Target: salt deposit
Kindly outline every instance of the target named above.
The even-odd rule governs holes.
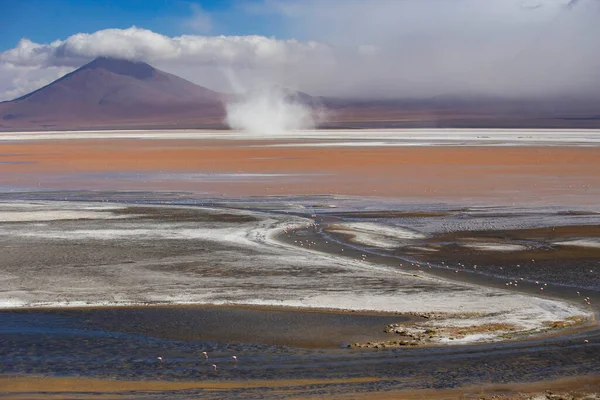
[[[480,242],[482,243],[465,243],[461,246],[476,250],[485,251],[511,252],[518,251],[526,250],[528,247],[521,245],[517,244],[503,243],[498,243],[492,242],[486,243]]]
[[[576,239],[572,240],[555,242],[556,245],[571,246],[585,247],[596,248],[600,248],[600,239],[596,238],[587,238],[585,239]]]
[[[445,144],[460,145],[546,145],[563,145],[596,146],[600,145],[600,130],[558,130],[530,129],[364,129],[356,130],[320,130],[270,131],[262,135],[250,135],[246,132],[238,131],[184,130],[137,130],[125,131],[121,130],[91,131],[70,131],[20,132],[0,133],[0,141],[51,140],[74,139],[149,139],[172,140],[183,139],[206,140],[262,140],[301,139],[314,141],[307,143],[288,143],[287,146],[331,146],[333,141],[339,141],[339,146],[352,146],[368,137],[368,145],[387,146],[404,146]]]
[[[423,239],[425,235],[415,231],[400,227],[393,227],[370,222],[350,222],[346,223],[339,223],[331,226],[328,230],[329,232],[347,234],[351,236],[350,241],[359,244],[371,247],[388,248],[396,248],[408,240],[415,239]]]
[[[181,221],[165,218],[158,221],[128,214],[126,219],[105,218],[110,212],[93,212],[80,209],[80,203],[59,202],[45,204],[47,215],[67,215],[76,220],[50,219],[42,230],[32,224],[0,223],[0,241],[4,246],[4,273],[7,279],[0,279],[0,308],[34,307],[58,307],[151,304],[240,304],[396,312],[470,313],[477,316],[468,321],[445,321],[447,325],[466,323],[475,325],[502,321],[515,326],[517,330],[533,332],[546,330],[548,322],[579,316],[590,316],[589,312],[575,305],[556,300],[440,279],[423,273],[408,274],[393,268],[364,260],[352,259],[304,248],[276,240],[276,236],[295,227],[310,225],[313,220],[295,216],[227,209],[229,214],[249,217],[241,222],[222,222],[213,218]],[[371,223],[349,223],[345,228],[360,231],[359,241],[380,246],[424,237],[420,233],[400,228],[387,228]],[[73,252],[54,252],[56,243],[62,248],[70,242],[83,247],[85,259]],[[193,211],[206,215],[215,215],[223,210],[195,207]],[[28,248],[35,249],[35,261],[28,261]],[[124,255],[116,259],[107,258],[111,251]],[[78,226],[77,218],[86,216],[85,225]],[[488,340],[488,336],[473,336],[469,340]],[[156,207],[157,216],[169,207]],[[185,253],[186,248],[198,249]]]

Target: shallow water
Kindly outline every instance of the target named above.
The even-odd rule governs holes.
[[[340,220],[373,222],[421,230],[427,237],[414,239],[432,244],[437,236],[464,230],[505,232],[512,229],[592,223],[597,216],[568,213],[563,209],[521,209],[511,217],[511,209],[469,210],[443,204],[371,203],[359,199],[318,196],[308,197],[236,199],[228,201],[198,199],[183,193],[104,193],[44,192],[4,194],[4,209],[34,199],[32,208],[44,206],[46,200],[68,200],[68,206],[99,213],[98,200],[109,200],[106,211],[122,216],[146,215],[133,221],[111,220],[45,221],[52,226],[38,226],[39,222],[18,222],[3,226],[21,237],[17,241],[4,234],[3,246],[26,246],[13,252],[16,265],[21,262],[26,247],[32,274],[43,270],[34,262],[66,268],[61,275],[47,269],[46,294],[63,287],[47,299],[66,306],[70,295],[83,296],[93,302],[98,299],[94,292],[76,294],[73,282],[89,282],[86,265],[94,266],[99,280],[92,287],[98,289],[105,285],[123,285],[110,302],[119,303],[119,295],[136,293],[143,303],[151,290],[198,293],[205,289],[211,296],[252,302],[257,294],[274,296],[271,302],[322,291],[327,281],[332,295],[390,292],[390,299],[398,288],[394,271],[412,271],[434,263],[431,273],[451,280],[501,288],[516,273],[528,279],[513,293],[532,293],[538,289],[532,279],[551,283],[543,298],[556,297],[578,302],[575,287],[595,301],[598,297],[598,280],[585,274],[584,266],[598,259],[578,260],[565,272],[564,264],[547,262],[542,268],[516,261],[505,254],[442,250],[444,264],[427,252],[382,249],[333,241],[320,229],[299,230],[303,240],[315,240],[312,251],[341,255],[340,243],[345,246],[344,256],[350,260],[366,253],[376,269],[359,263],[351,273],[329,264],[317,266],[289,258],[283,266],[271,265],[247,249],[197,236],[194,241],[156,236],[175,217],[179,229],[191,223],[222,230],[226,224],[254,224],[247,214],[235,214],[235,210],[250,210],[257,219],[260,215],[314,217],[324,225]],[[231,308],[151,308],[0,311],[0,370],[2,374],[87,377],[135,380],[218,380],[378,377],[391,378],[382,382],[324,386],[309,394],[338,393],[407,388],[444,388],[488,382],[523,382],[558,377],[600,373],[600,334],[595,330],[524,342],[414,349],[353,350],[342,347],[349,341],[380,335],[384,325],[401,317]],[[118,239],[101,239],[108,227],[131,230],[135,225],[146,229],[133,246]],[[146,204],[208,206],[218,210],[207,214],[183,209],[155,214],[140,207]],[[391,210],[395,212],[431,212],[432,216],[384,218],[366,218],[355,213],[367,210]],[[202,288],[203,282],[222,283],[232,278],[244,297],[232,296],[233,285]],[[233,390],[228,397],[246,398],[264,393],[264,389]],[[126,281],[127,275],[115,275],[116,265],[129,272],[141,268],[134,281]],[[458,261],[470,266],[477,256],[478,270],[454,272]],[[28,293],[27,280],[18,287],[4,285],[3,292]],[[9,283],[22,269],[3,270],[2,280]],[[224,263],[225,256],[243,260],[244,269]],[[435,295],[433,284],[410,288]],[[443,239],[454,246],[466,238],[460,235]],[[468,290],[461,286],[451,287],[443,296]],[[399,260],[412,260],[419,265],[398,267]],[[193,279],[210,277],[190,290]],[[188,397],[194,393],[169,393],[169,397]],[[139,207],[122,211],[114,204]],[[209,363],[201,357],[202,350],[210,353]],[[9,260],[10,249],[6,247],[3,262]],[[237,355],[239,363],[235,366],[230,356]],[[159,286],[152,278],[164,276]],[[216,373],[212,371],[211,363],[219,365]],[[79,230],[82,236],[67,236]]]
[[[139,333],[128,333],[128,327],[136,326],[129,318],[133,315],[151,325],[157,320],[167,323],[182,313],[202,316],[207,310],[193,309],[156,308],[151,309],[43,311],[0,311],[3,324],[0,330],[0,373],[15,375],[71,376],[129,380],[163,380],[170,381],[323,378],[343,378],[373,376],[390,379],[374,383],[322,386],[323,393],[387,390],[405,388],[449,388],[467,384],[480,384],[488,382],[525,382],[564,376],[600,373],[600,335],[596,332],[586,332],[559,338],[479,346],[360,351],[345,349],[307,349],[285,346],[219,341],[166,339],[169,330],[140,329]],[[244,398],[255,393],[268,393],[268,388],[252,389],[228,391],[228,397]],[[336,320],[339,316],[323,314],[315,316],[322,322]],[[304,331],[306,321],[294,319],[294,326]],[[249,310],[231,309],[222,314],[227,317],[229,312],[243,313]],[[195,392],[169,393],[184,398]],[[201,354],[208,351],[209,359],[205,361]],[[237,365],[232,362],[232,355],[239,357]],[[211,371],[213,362],[218,366],[217,372]],[[179,326],[169,324],[173,331]],[[164,362],[157,361],[158,356],[163,357]],[[153,393],[157,398],[165,394]],[[591,343],[583,344],[584,337]],[[357,319],[351,316],[340,318]]]

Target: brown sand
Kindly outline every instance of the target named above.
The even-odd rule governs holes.
[[[550,200],[554,203],[588,204],[600,196],[600,148],[588,147],[343,147],[336,148],[302,147],[266,147],[264,142],[185,140],[153,140],[104,139],[100,140],[73,140],[0,143],[1,161],[8,162],[0,165],[3,185],[62,189],[133,190],[177,190],[209,192],[217,196],[329,194],[408,198],[412,197],[449,199],[490,198],[506,202]],[[128,172],[187,173],[301,174],[299,176],[268,178],[247,178],[224,181],[182,178],[173,175],[160,179],[149,176],[140,179],[96,178],[92,187],[88,179],[76,176],[57,182],[46,177],[76,173]]]
[[[362,393],[326,396],[294,397],[296,399],[332,399],[356,400],[365,398],[375,400],[392,399],[415,400],[421,399],[434,400],[474,399],[487,400],[521,400],[538,398],[559,400],[564,399],[582,399],[586,397],[570,397],[571,394],[600,393],[600,377],[596,376],[584,377],[566,378],[548,381],[518,384],[486,384],[479,386],[469,386],[452,389],[438,390],[434,389],[416,390],[405,390],[371,393]],[[558,397],[545,397],[553,394]]]
[[[513,384],[486,384],[442,390],[427,389],[421,390],[396,390],[380,392],[358,393],[350,393],[323,395],[321,386],[318,395],[306,395],[307,387],[311,385],[332,385],[364,383],[372,383],[385,380],[392,384],[401,380],[372,377],[340,379],[314,379],[268,380],[215,382],[208,381],[186,382],[130,381],[77,378],[13,377],[5,376],[0,378],[0,387],[3,393],[3,398],[13,399],[30,398],[33,393],[36,398],[60,398],[68,392],[70,399],[83,395],[87,398],[131,398],[132,393],[155,392],[186,390],[200,390],[221,393],[225,396],[228,390],[265,388],[296,399],[365,399],[388,399],[392,398],[441,400],[474,398],[483,399],[489,398],[500,399],[524,399],[534,395],[544,395],[548,393],[600,393],[600,377],[596,376],[568,378],[531,383]]]
[[[138,391],[175,390],[196,389],[218,390],[267,387],[274,388],[323,384],[362,383],[378,381],[380,378],[371,377],[343,379],[313,379],[279,380],[232,381],[184,382],[136,381],[89,379],[85,378],[58,378],[36,377],[0,377],[0,387],[6,392],[18,393],[27,392],[114,392],[134,390]]]

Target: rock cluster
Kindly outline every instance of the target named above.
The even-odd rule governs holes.
[[[374,349],[383,348],[391,348],[407,346],[416,346],[420,344],[415,341],[401,340],[395,340],[397,341],[390,340],[392,341],[381,341],[361,343],[356,342],[349,345],[348,347],[353,348],[376,348]]]
[[[348,347],[355,348],[385,348],[409,346],[415,346],[427,344],[432,342],[436,333],[433,329],[416,326],[408,326],[400,324],[389,324],[384,328],[384,332],[400,336],[401,338],[395,340],[360,343],[353,343]]]

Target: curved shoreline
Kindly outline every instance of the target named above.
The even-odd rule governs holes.
[[[45,391],[61,390],[70,384],[77,391],[78,379],[55,382],[26,376],[38,371],[39,375],[60,374],[97,378],[105,393],[117,394],[120,383],[138,377],[131,385],[138,396],[146,397],[144,381],[151,382],[156,397],[188,398],[191,393],[204,397],[212,382],[223,383],[223,390],[213,394],[242,397],[253,392],[227,386],[229,382],[260,382],[255,390],[259,393],[270,393],[280,384],[298,376],[314,379],[326,376],[334,381],[314,381],[323,395],[345,398],[353,394],[375,396],[393,393],[435,399],[437,394],[470,392],[469,385],[502,381],[539,380],[547,378],[539,371],[565,376],[576,376],[598,371],[595,363],[600,335],[595,311],[586,324],[500,341],[393,348],[344,349],[341,344],[300,343],[298,336],[335,338],[338,333],[356,323],[366,332],[372,330],[380,335],[386,325],[406,316],[412,317],[408,324],[420,319],[419,314],[326,308],[293,307],[293,300],[301,304],[357,304],[366,308],[370,305],[361,300],[359,291],[367,285],[366,295],[377,295],[378,291],[394,290],[378,300],[395,299],[402,294],[400,287],[404,281],[409,294],[415,283],[424,294],[445,287],[440,296],[466,293],[464,299],[486,293],[507,293],[488,304],[499,304],[506,314],[506,298],[538,304],[571,305],[570,299],[540,298],[493,286],[476,289],[473,282],[461,283],[416,270],[399,270],[393,257],[386,261],[381,256],[369,255],[369,261],[361,260],[361,249],[346,246],[343,253],[311,227],[313,220],[280,212],[218,208],[124,205],[125,211],[105,210],[127,218],[85,220],[86,238],[71,239],[81,222],[48,222],[44,232],[35,233],[35,221],[13,226],[17,244],[21,234],[40,245],[35,251],[44,250],[45,244],[84,245],[106,252],[111,243],[118,244],[129,236],[133,240],[128,246],[145,244],[152,249],[166,239],[165,252],[157,265],[129,256],[128,263],[101,264],[139,274],[147,279],[147,271],[159,274],[151,277],[161,288],[194,283],[197,292],[216,281],[215,291],[233,288],[237,278],[247,283],[266,281],[280,285],[293,284],[290,290],[302,290],[306,298],[300,302],[293,293],[281,292],[279,303],[244,305],[239,298],[222,305],[203,305],[156,304],[143,306],[77,307],[71,300],[69,308],[14,310],[27,320],[27,313],[74,317],[78,321],[96,318],[97,323],[73,338],[50,337],[30,344],[28,335],[5,335],[23,343],[23,349],[31,354],[46,339],[52,349],[61,343],[83,353],[66,363],[51,356],[39,362],[25,353],[10,359],[16,371],[28,371],[19,381]],[[217,344],[221,330],[210,336],[198,336],[194,332],[212,326],[189,316],[203,310],[213,311],[221,329],[253,335],[244,324],[244,318],[261,322],[256,316],[280,313],[281,317],[261,326],[288,326],[291,333],[285,341],[271,341],[272,345],[247,344],[236,339]],[[219,270],[203,264],[216,256],[223,262],[233,250],[232,261],[241,254],[265,254],[239,264],[223,263]],[[294,243],[290,220],[304,226],[302,240],[318,243],[303,249]],[[95,333],[108,333],[106,348],[86,347]],[[220,368],[216,375],[201,360],[200,351],[207,351]],[[227,220],[245,221],[231,225],[244,228],[243,232],[231,230],[214,218],[224,215]],[[195,233],[187,219],[193,217],[196,231],[204,225],[219,233],[216,237],[208,237],[206,232]],[[194,245],[198,247],[188,259],[168,252]],[[323,288],[344,289],[325,300],[316,297]],[[449,385],[461,387],[450,392],[412,391],[429,387],[445,388]],[[272,289],[255,288],[240,294],[273,293]],[[563,387],[576,388],[583,378],[573,378]],[[312,397],[315,392],[298,389],[293,395]],[[396,310],[410,310],[410,304],[392,303]],[[241,361],[239,367],[231,365],[231,354],[237,354]],[[111,239],[98,248],[94,243],[110,234]],[[168,365],[157,365],[156,355],[164,356]],[[172,280],[171,274],[185,275],[185,281]],[[21,392],[15,390],[8,395],[17,399]],[[422,303],[427,296],[420,294],[414,298]],[[448,381],[447,370],[458,371]],[[565,351],[570,355],[564,365],[555,360],[565,360]],[[53,203],[59,209],[73,204]],[[237,326],[227,326],[241,315]],[[346,288],[337,288],[340,283],[354,284]],[[466,275],[451,277],[458,281],[471,275]],[[229,272],[213,277],[209,275],[219,271]],[[124,321],[138,321],[126,328]],[[89,354],[94,354],[94,363],[89,364]],[[141,231],[148,235],[143,240],[138,237]],[[181,302],[184,296],[167,300]],[[171,327],[175,327],[180,336],[173,335]],[[66,269],[69,279],[75,270]],[[179,383],[189,389],[175,389]],[[189,321],[189,327],[181,326],[182,321]],[[506,388],[525,387],[519,383]],[[430,372],[438,380],[431,382]],[[213,256],[203,256],[209,249]],[[190,265],[201,269],[189,271]],[[291,325],[280,321],[297,321]],[[312,211],[301,210],[305,216]]]
[[[530,334],[548,333],[547,323],[555,323],[561,327],[567,327],[561,321],[576,315],[586,315],[587,320],[594,320],[592,315],[571,302],[529,296],[491,287],[477,287],[459,280],[436,276],[421,271],[414,273],[395,268],[383,256],[370,262],[360,258],[357,251],[346,246],[344,255],[328,246],[317,249],[317,241],[324,241],[317,233],[313,219],[294,215],[276,214],[237,209],[175,206],[133,206],[120,204],[124,209],[117,210],[104,203],[103,216],[96,220],[100,227],[129,223],[143,228],[145,219],[143,212],[153,212],[152,219],[163,218],[161,213],[175,209],[200,215],[208,214],[211,226],[218,223],[218,216],[226,212],[249,220],[236,229],[213,227],[210,232],[192,231],[184,225],[173,225],[170,218],[165,232],[161,233],[162,225],[148,225],[143,231],[158,238],[182,236],[184,240],[202,240],[227,246],[234,245],[269,256],[262,261],[266,265],[276,259],[288,260],[294,256],[300,272],[308,265],[322,265],[323,273],[328,274],[331,269],[342,276],[328,284],[320,283],[309,291],[303,290],[303,299],[281,296],[268,300],[259,298],[244,300],[212,298],[209,302],[201,298],[185,300],[185,297],[161,299],[155,295],[148,295],[146,300],[129,300],[97,301],[70,299],[39,303],[25,303],[22,308],[63,308],[160,306],[265,306],[278,306],[301,310],[324,310],[341,313],[347,310],[362,313],[395,314],[436,313],[447,317],[446,326],[439,320],[426,322],[422,329],[472,331],[478,333],[455,340],[452,333],[439,338],[448,344],[495,341],[512,337],[519,337],[522,330]],[[362,288],[359,284],[353,293],[343,292],[334,296],[324,295],[319,291],[358,278],[370,285],[375,277],[378,283],[363,294],[356,291]],[[85,230],[92,242],[109,234],[119,238],[133,237],[140,229],[127,230]],[[52,231],[48,233],[31,231],[25,234],[51,241],[54,236],[69,241],[71,232]],[[504,320],[509,320],[509,331],[478,332],[477,325],[495,326]],[[75,213],[82,211],[80,203],[63,203],[50,204],[60,210]],[[524,313],[520,306],[521,298],[536,299],[535,305],[528,300],[530,308],[537,307],[536,311],[516,317],[516,313]],[[302,249],[284,236],[298,237],[299,233],[303,239],[315,244]],[[471,297],[473,302],[478,297],[478,306],[460,310]],[[488,296],[501,296],[502,304],[489,300]],[[393,290],[395,294],[380,296],[379,290]],[[426,287],[415,295],[413,285]],[[312,274],[301,278],[311,283]],[[513,301],[514,305],[507,308],[506,300]],[[444,297],[442,304],[437,300],[438,296]],[[423,308],[424,301],[433,303]],[[318,279],[330,279],[326,274]],[[211,282],[199,277],[199,282]],[[88,203],[84,208],[96,207]],[[533,323],[534,318],[538,318],[537,325]],[[493,315],[500,311],[500,318]],[[511,323],[510,318],[519,318]],[[287,269],[287,261],[282,264]],[[285,288],[285,280],[280,283]],[[234,277],[230,285],[235,283]]]
[[[495,338],[477,340],[472,343],[462,343],[445,340],[445,345],[452,344],[483,344],[487,343],[528,340],[566,335],[573,333],[600,329],[597,310],[592,311],[588,310],[586,316],[574,324],[559,328],[549,328],[537,332],[515,331],[499,340]],[[344,246],[344,250],[335,252],[330,250],[327,254],[333,253],[341,257],[357,257],[367,250],[371,254],[376,256],[375,262],[381,265],[390,266],[395,265],[397,258],[388,255],[370,251],[354,245],[348,240],[347,242],[335,242],[342,245],[349,244],[351,246]],[[432,270],[424,271],[418,268],[408,269],[400,266],[396,272],[410,276],[415,276],[413,272],[438,279],[447,280],[456,280],[462,283],[467,283],[463,280],[459,279],[453,274],[438,274],[444,271]],[[297,228],[304,231],[303,240],[309,240],[314,251],[322,251],[323,247],[332,247],[326,246],[331,238],[326,237],[311,229]],[[405,347],[407,343],[400,344],[392,341],[361,343],[356,343],[353,347],[361,348],[365,347],[372,348],[390,348]],[[288,233],[280,232],[275,239],[292,246],[299,246],[292,241]],[[491,284],[482,278],[475,283],[469,281],[469,284],[495,289],[499,288],[497,284]],[[555,295],[554,298],[575,307],[580,308],[572,299]],[[400,313],[404,315],[416,315],[423,314],[423,312],[405,311]],[[532,297],[540,297],[526,291],[519,292]],[[425,345],[427,346],[444,345],[438,342]],[[415,329],[409,325],[405,325],[408,330]],[[323,231],[328,229],[324,227],[319,227]],[[425,325],[422,330],[428,330]],[[419,343],[419,347],[424,345]],[[441,312],[440,316],[445,313]],[[504,334],[509,332],[501,332]]]

